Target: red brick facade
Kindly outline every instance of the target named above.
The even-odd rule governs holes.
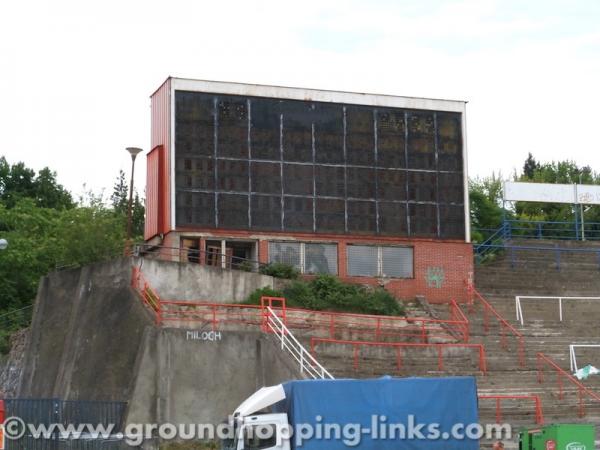
[[[242,240],[256,243],[258,261],[266,264],[269,260],[269,241],[321,242],[338,244],[338,276],[344,281],[363,284],[383,286],[397,297],[403,299],[413,299],[417,296],[423,296],[432,303],[444,303],[454,299],[464,301],[466,297],[466,285],[473,272],[473,264],[472,245],[464,242],[431,240],[409,240],[405,239],[367,236],[353,237],[334,235],[295,234],[285,233],[255,233],[223,230],[215,231],[180,230],[166,234],[161,246],[179,248],[181,238],[198,238],[202,249],[206,240]],[[381,245],[399,245],[412,247],[414,259],[413,266],[414,274],[413,278],[380,278],[360,276],[348,276],[346,247],[352,244]]]

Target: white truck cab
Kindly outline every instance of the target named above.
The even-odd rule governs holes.
[[[288,417],[286,413],[260,414],[256,413],[269,407],[280,401],[285,399],[285,393],[282,385],[262,388],[247,399],[237,408],[230,420],[230,425],[234,427],[235,433],[235,439],[232,446],[233,450],[290,450],[289,434],[282,435],[281,430],[289,430]]]

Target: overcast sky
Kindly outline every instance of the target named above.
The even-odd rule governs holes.
[[[380,0],[226,1],[146,0],[142,1],[20,0],[0,4],[0,153],[13,162],[20,160],[37,169],[48,166],[57,171],[60,182],[77,194],[85,183],[91,190],[110,189],[119,169],[130,170],[125,146],[149,147],[150,95],[169,75],[180,77],[467,100],[469,168],[472,176],[501,170],[505,176],[521,166],[529,151],[542,160],[570,158],[600,171],[600,113],[600,0],[487,1]],[[135,182],[139,187],[145,185],[145,158],[141,158]]]

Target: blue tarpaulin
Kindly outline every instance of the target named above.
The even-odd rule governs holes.
[[[353,448],[367,450],[479,450],[479,440],[472,438],[459,439],[452,434],[453,428],[462,427],[461,434],[470,424],[478,424],[478,404],[476,383],[474,377],[420,378],[383,378],[367,380],[341,379],[335,380],[311,380],[291,381],[284,384],[286,399],[275,406],[275,412],[286,412],[295,434],[291,440],[292,449],[319,450],[333,450]],[[309,434],[308,427],[312,427],[313,436],[305,439],[299,446],[299,432]],[[346,433],[342,433],[340,438],[334,434],[336,425],[341,431],[346,426]],[[332,426],[327,439],[325,425]],[[317,435],[320,428],[321,436]]]

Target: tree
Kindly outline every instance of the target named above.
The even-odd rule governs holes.
[[[40,278],[56,267],[81,265],[122,255],[125,243],[128,189],[124,174],[120,174],[111,205],[105,202],[102,195],[86,192],[76,205],[69,193],[57,182],[55,173],[48,169],[43,169],[38,173],[21,163],[10,166],[5,158],[0,158],[0,237],[9,240],[9,248],[0,252],[0,354],[8,349],[8,335],[29,323],[32,306]],[[144,222],[144,208],[136,192],[133,213],[135,235],[141,234]]]
[[[533,179],[534,174],[535,172],[539,167],[539,163],[536,161],[531,153],[528,153],[528,157],[527,157],[523,167],[523,176],[527,179]]]
[[[28,168],[21,162],[11,165],[10,166],[5,157],[0,157],[0,199],[6,207],[11,208],[22,198],[29,198],[34,200],[37,206],[45,208],[53,208],[58,209],[75,207],[71,194],[61,185],[56,181],[56,173],[46,167],[39,171],[37,175],[33,169]]]
[[[600,184],[600,177],[588,166],[579,167],[575,162],[570,160],[547,162],[543,163],[537,162],[530,153],[525,162],[523,174],[516,177],[516,181],[521,181],[556,184],[573,184],[577,183],[590,184]],[[527,220],[535,220],[557,222],[569,222],[574,221],[574,210],[573,205],[557,203],[516,202],[515,211],[518,217]],[[590,217],[600,215],[600,208],[592,207],[589,211]]]
[[[492,174],[492,177],[474,179],[469,181],[469,191],[471,218],[471,225],[473,230],[472,237],[473,241],[480,242],[501,226],[503,217],[510,212],[503,212],[502,206],[502,186],[501,175]]]
[[[115,213],[119,214],[126,218],[127,218],[129,199],[129,188],[125,174],[121,169],[113,187],[113,192],[111,196],[111,202]],[[136,190],[134,192],[132,207],[132,233],[133,237],[142,237],[144,232],[145,208]]]
[[[125,214],[127,213],[129,190],[124,171],[120,170],[115,183],[113,187],[113,192],[110,199],[114,210],[120,213]]]

